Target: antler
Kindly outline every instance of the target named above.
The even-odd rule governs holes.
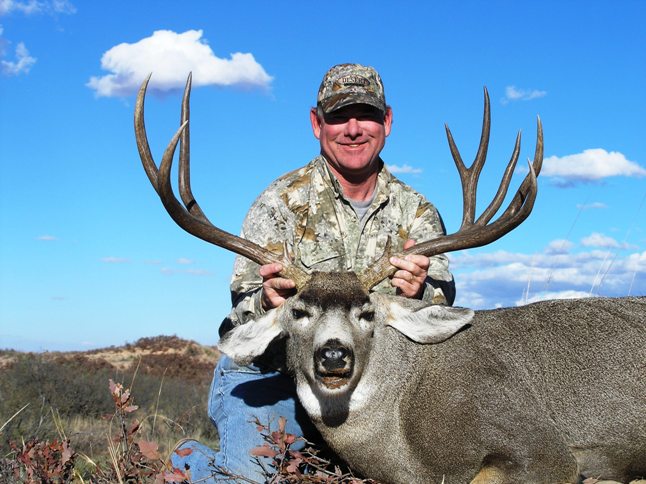
[[[528,162],[529,171],[508,207],[498,219],[491,223],[489,222],[499,209],[506,195],[520,151],[520,132],[518,133],[511,159],[504,173],[499,189],[490,204],[475,222],[476,190],[479,176],[486,159],[490,129],[490,105],[488,91],[484,88],[484,108],[483,123],[480,144],[474,162],[470,168],[466,168],[453,139],[450,129],[445,125],[449,146],[461,179],[463,195],[463,217],[461,227],[456,233],[420,243],[402,252],[398,257],[404,257],[410,254],[419,254],[427,256],[486,245],[502,237],[523,222],[531,213],[537,194],[537,178],[541,170],[543,159],[543,136],[541,120],[537,117],[537,139],[533,164]],[[390,251],[388,246],[385,253],[376,263],[358,275],[365,288],[369,289],[396,272],[396,268],[389,264]]]
[[[148,83],[150,79],[150,74],[141,86],[137,97],[134,120],[137,145],[142,163],[149,179],[170,216],[182,229],[197,237],[247,258],[261,265],[277,262],[284,266],[281,275],[294,281],[298,290],[304,286],[308,278],[307,274],[288,261],[285,255],[279,256],[252,242],[224,231],[213,225],[204,214],[193,196],[190,185],[189,109],[189,102],[191,86],[191,75],[188,77],[183,97],[181,115],[181,125],[171,140],[163,155],[159,170],[153,159],[148,143],[144,121],[144,102]],[[171,185],[170,176],[173,158],[178,142],[180,142],[179,183],[180,194],[183,204],[176,198]]]

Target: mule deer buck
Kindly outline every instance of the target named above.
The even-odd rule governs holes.
[[[262,264],[281,261],[285,275],[296,282],[298,293],[260,319],[235,328],[222,338],[218,347],[240,364],[249,364],[277,338],[285,338],[288,365],[296,381],[301,402],[329,445],[359,473],[387,483],[549,483],[578,482],[581,476],[626,481],[646,475],[646,344],[644,333],[646,298],[596,299],[542,302],[515,308],[481,311],[432,305],[395,296],[371,293],[370,289],[392,273],[387,253],[365,273],[306,273],[284,257],[219,229],[209,222],[192,195],[189,178],[189,77],[183,99],[181,125],[169,144],[158,169],[150,153],[144,125],[144,100],[148,79],[143,83],[136,102],[135,127],[138,149],[147,175],[173,220],[191,234]],[[520,134],[496,196],[475,222],[476,184],[487,154],[490,122],[489,101],[486,90],[481,141],[472,168],[466,169],[447,126],[449,146],[462,180],[464,209],[461,228],[454,234],[421,243],[404,252],[429,255],[488,244],[517,227],[532,212],[543,155],[542,129],[539,119],[535,155],[528,174],[501,217],[490,223],[505,197],[520,149]],[[180,139],[179,188],[182,203],[174,196],[170,180],[172,157]]]

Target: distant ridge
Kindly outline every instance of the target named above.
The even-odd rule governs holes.
[[[214,346],[205,346],[191,340],[187,340],[174,336],[161,335],[152,337],[143,337],[132,343],[85,351],[31,353],[12,350],[0,350],[0,369],[10,367],[21,358],[38,357],[61,364],[82,365],[92,372],[103,369],[124,372],[136,370],[141,373],[158,376],[176,377],[189,380],[205,381],[210,379],[220,353]]]

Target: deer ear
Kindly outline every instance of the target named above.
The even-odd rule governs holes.
[[[417,310],[413,310],[393,301],[390,306],[390,316],[386,323],[399,331],[413,341],[424,344],[439,343],[449,338],[470,322],[474,316],[474,311],[466,308],[459,308],[437,305],[428,305]]]
[[[279,309],[273,309],[259,319],[236,327],[224,335],[217,344],[219,350],[231,358],[239,365],[248,365],[257,357],[263,354],[269,344],[276,338],[284,333],[279,322]]]

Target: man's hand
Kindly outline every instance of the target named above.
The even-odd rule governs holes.
[[[294,281],[279,276],[279,272],[284,268],[280,263],[272,263],[261,266],[259,272],[263,279],[263,283],[261,301],[263,309],[267,310],[278,307],[284,303],[286,298],[294,294],[295,285]]]
[[[407,255],[404,259],[393,257],[390,258],[390,263],[398,269],[391,278],[391,285],[397,288],[397,293],[402,296],[409,298],[421,298],[424,288],[430,261],[428,257],[421,255]],[[405,250],[415,245],[415,240],[409,239],[404,244],[403,248]]]

